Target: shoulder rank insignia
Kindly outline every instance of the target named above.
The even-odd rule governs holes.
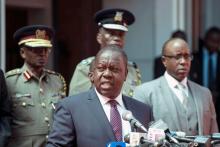
[[[59,74],[54,71],[48,69],[44,69],[44,71],[52,74]]]
[[[81,63],[79,64],[90,65],[92,61],[93,61],[95,57],[88,57],[90,58],[85,59],[80,62]]]
[[[14,75],[21,74],[22,73],[21,69],[17,68],[18,69],[9,70],[11,71],[6,72],[5,76],[6,78]]]
[[[63,76],[61,74],[57,73],[62,82],[63,86],[63,89],[61,89],[61,93],[62,92],[65,97],[66,95],[67,89],[67,85],[65,80]]]

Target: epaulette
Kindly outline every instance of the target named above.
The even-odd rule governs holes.
[[[58,75],[59,74],[54,71],[48,69],[44,69],[44,71],[50,73],[50,74],[54,74]]]
[[[128,64],[132,66],[136,69],[138,69],[138,67],[136,63],[131,61],[128,61]]]
[[[137,78],[136,85],[140,85],[141,83],[141,76],[140,71],[136,63],[131,61],[128,61],[128,65],[132,66],[132,68],[133,66],[136,72]]]
[[[63,87],[63,89],[61,89],[61,92],[65,94],[66,97],[67,86],[66,82],[63,76],[59,73],[48,69],[44,69],[45,72],[49,72],[48,73],[57,75],[61,80]]]
[[[20,68],[16,68],[18,69],[9,70],[11,71],[6,72],[5,76],[6,78],[14,75],[21,74],[22,72]]]
[[[61,74],[57,73],[62,82],[63,86],[63,89],[61,90],[65,95],[66,96],[67,89],[67,85],[65,80],[63,76]]]
[[[93,61],[95,57],[90,57],[86,59],[85,59],[80,62],[80,64],[86,65],[90,65],[92,61]]]

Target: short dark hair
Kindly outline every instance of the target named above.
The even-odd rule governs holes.
[[[120,53],[118,54],[122,55],[125,65],[127,66],[127,62],[128,60],[127,55],[124,50],[119,47],[120,46],[114,45],[108,45],[102,48],[101,49],[97,54],[95,58],[95,61],[103,52],[108,51],[110,51]]]
[[[214,27],[209,28],[205,34],[204,40],[205,39],[207,39],[208,38],[210,34],[219,34],[220,36],[220,29],[218,27],[212,26]]]
[[[170,42],[172,42],[176,40],[181,40],[185,42],[186,42],[186,41],[180,38],[171,38],[165,42],[162,47],[162,56],[165,55],[166,50],[167,46]]]

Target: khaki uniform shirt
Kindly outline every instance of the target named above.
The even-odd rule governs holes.
[[[66,96],[66,84],[64,78],[59,74],[49,70],[45,69],[41,77],[39,78],[33,75],[26,65],[26,64],[20,69],[15,69],[6,73],[6,81],[9,93],[12,100],[12,136],[9,142],[9,147],[40,147],[45,145],[47,136],[49,132],[52,121],[53,112],[59,99],[60,99]]]
[[[92,86],[92,85],[88,76],[90,66],[95,57],[90,57],[86,59],[81,61],[77,66],[72,77],[69,88],[69,95],[73,95],[76,94],[89,90]],[[123,94],[132,97],[133,95],[133,91],[135,87],[141,84],[141,76],[140,71],[135,63],[133,62],[128,61],[128,65],[127,63],[128,69],[128,73],[126,81],[124,83],[122,90],[123,90]]]

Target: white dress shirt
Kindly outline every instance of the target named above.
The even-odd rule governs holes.
[[[186,96],[188,97],[189,95],[187,83],[187,77],[186,77],[180,82],[178,81],[170,75],[169,75],[167,71],[166,71],[164,75],[166,80],[167,80],[167,82],[169,86],[174,93],[183,105],[183,102],[185,98],[183,96],[182,91],[177,87],[180,85],[182,85],[184,88],[183,89]]]
[[[122,137],[124,141],[124,136],[130,133],[131,131],[131,127],[129,122],[122,119],[122,115],[123,113],[126,109],[123,103],[122,98],[122,94],[120,93],[114,100],[116,100],[118,104],[117,107],[118,110],[120,114],[122,122]],[[110,103],[108,103],[109,100],[113,100],[112,99],[106,97],[100,94],[96,89],[95,87],[96,94],[97,94],[101,104],[106,115],[110,123],[110,110],[111,108]]]

